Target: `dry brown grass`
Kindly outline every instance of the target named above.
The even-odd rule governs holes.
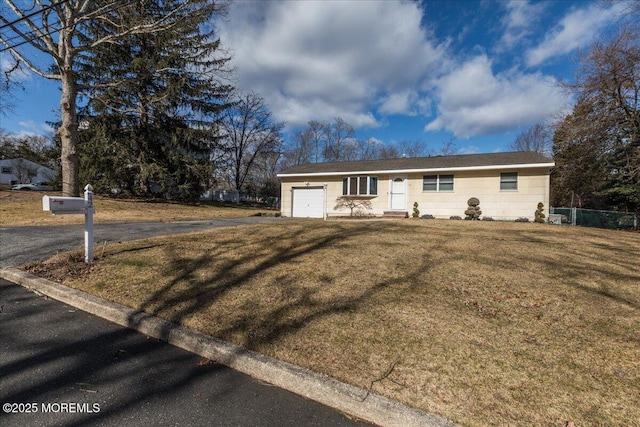
[[[569,420],[577,425],[637,426],[640,413],[640,234],[531,224],[406,220],[398,222],[289,221],[283,224],[252,226],[107,246],[104,255],[88,269],[64,256],[45,265],[30,266],[32,271],[58,279],[65,284],[156,315],[197,330],[365,388],[468,426],[505,425],[562,425]]]
[[[232,217],[247,216],[261,212],[267,212],[266,210],[250,207],[211,205],[188,205],[172,203],[164,203],[135,200],[127,200],[106,198],[96,195],[94,201],[96,212],[94,216],[94,222],[109,222],[174,221],[208,219],[219,217]],[[0,226],[17,225],[44,225],[75,224],[84,223],[84,215],[53,215],[49,212],[42,212],[42,198],[45,194],[50,195],[62,195],[58,192],[6,191],[0,191]]]

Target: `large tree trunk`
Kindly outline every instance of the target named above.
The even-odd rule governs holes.
[[[61,124],[60,128],[62,183],[63,196],[79,197],[80,193],[79,174],[79,162],[77,149],[78,139],[78,124],[76,107],[78,91],[77,79],[74,73],[73,67],[75,54],[73,43],[76,21],[76,9],[67,6],[64,11],[63,22],[69,23],[69,28],[62,28],[58,42],[58,65],[61,84]]]
[[[61,96],[61,125],[60,129],[61,149],[62,185],[63,196],[77,197],[80,195],[78,157],[77,148],[77,130],[78,128],[76,106],[77,92],[77,85],[71,69],[64,69],[61,74],[62,95]]]

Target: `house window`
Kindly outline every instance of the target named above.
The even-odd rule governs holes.
[[[518,172],[511,172],[507,173],[500,173],[500,190],[513,191],[518,190]]]
[[[372,195],[377,195],[378,178],[376,177],[369,177],[369,194]]]
[[[355,177],[348,177],[343,179],[343,188],[342,195],[349,195],[353,196],[358,195],[377,195],[378,178],[369,176],[359,176]]]
[[[3,166],[2,165],[0,173],[1,172],[3,174],[11,174],[12,172],[12,171],[11,167]]]
[[[437,191],[437,175],[431,175],[429,176],[423,176],[423,191]]]
[[[453,191],[454,189],[454,176],[452,175],[439,175],[439,178],[438,191]]]
[[[429,175],[427,176],[423,176],[423,191],[427,192],[446,191],[454,191],[454,175]]]

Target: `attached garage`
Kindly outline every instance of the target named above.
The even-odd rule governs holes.
[[[325,191],[324,187],[301,187],[303,188],[292,187],[292,217],[303,218],[324,218],[324,210]]]

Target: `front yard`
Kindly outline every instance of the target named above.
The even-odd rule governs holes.
[[[564,425],[567,420],[577,425],[637,425],[640,413],[640,233],[529,224],[435,220],[372,221],[291,221],[275,224],[243,227],[111,245],[96,250],[97,262],[86,268],[80,254],[65,254],[27,268],[37,274],[266,354],[331,376],[469,426],[504,425]]]
[[[204,204],[192,205],[131,199],[120,199],[108,198],[96,195],[94,199],[95,210],[94,221],[98,223],[111,222],[130,222],[200,220],[222,217],[230,217],[249,216],[254,214],[268,212],[264,209],[239,205]],[[43,212],[42,199],[43,195],[60,196],[62,192],[44,192],[0,190],[0,226],[39,225],[80,224],[84,222],[84,215],[53,215],[49,212]],[[268,211],[272,214],[276,211]]]

